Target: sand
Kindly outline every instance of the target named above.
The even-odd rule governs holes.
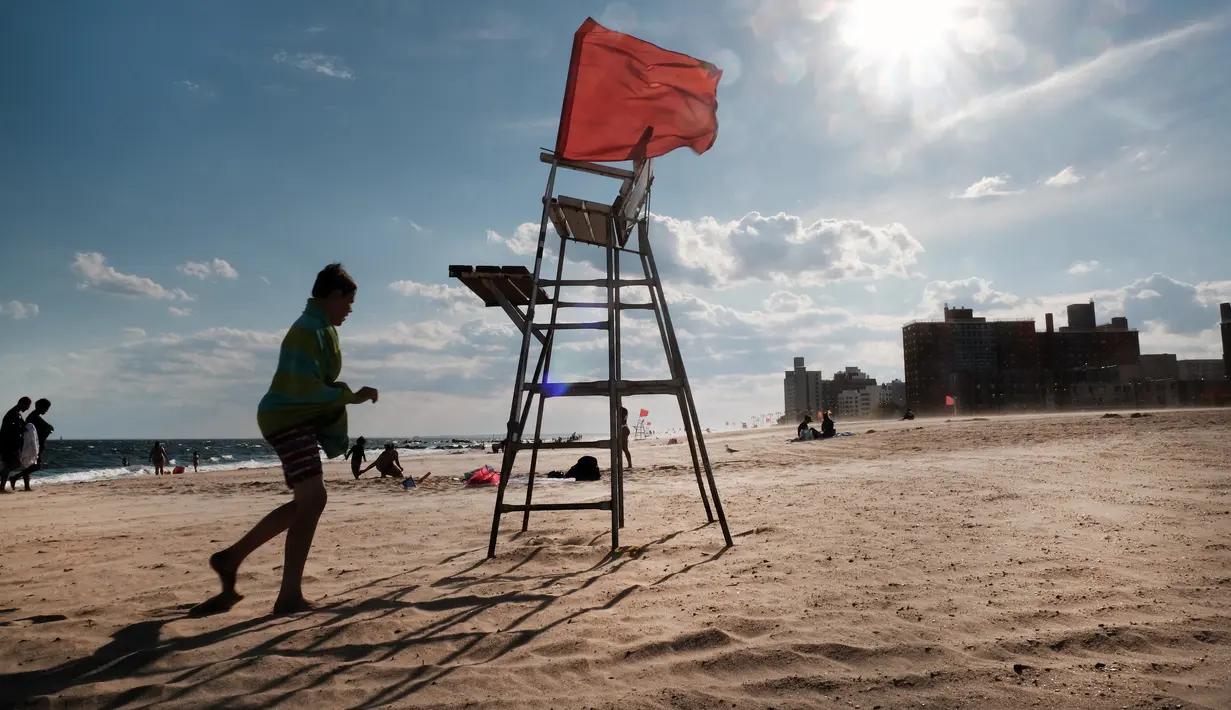
[[[240,572],[245,601],[228,613],[201,620],[183,614],[217,588],[204,560],[286,497],[278,471],[249,471],[53,486],[0,499],[0,707],[465,708],[1229,708],[1231,699],[1231,411],[1159,412],[1148,418],[1101,419],[1097,414],[859,424],[854,438],[785,444],[793,429],[775,428],[712,435],[708,441],[736,545],[725,550],[717,525],[707,525],[684,447],[638,441],[627,486],[628,514],[620,553],[609,556],[608,519],[595,512],[535,514],[528,534],[508,515],[495,560],[484,559],[494,489],[465,489],[448,477],[498,459],[490,454],[435,455],[413,462],[415,473],[435,472],[425,487],[407,492],[391,480],[353,480],[343,466],[331,465],[326,476],[330,497],[308,566],[304,589],[321,607],[313,614],[272,618],[282,552],[280,539],[254,555]],[[607,484],[554,483],[540,487],[541,501],[601,499]],[[579,452],[549,452],[547,467],[564,468]]]

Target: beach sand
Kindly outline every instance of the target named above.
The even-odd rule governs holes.
[[[288,496],[276,469],[52,486],[0,499],[0,707],[77,708],[159,707],[698,708],[1231,708],[1231,410],[1158,412],[1147,418],[1106,419],[1090,414],[858,424],[854,438],[786,444],[794,428],[779,427],[712,435],[706,439],[736,546],[725,550],[717,524],[707,525],[685,446],[636,441],[620,553],[609,557],[609,518],[598,512],[536,513],[522,535],[519,515],[506,515],[496,560],[484,559],[495,489],[466,489],[450,478],[500,457],[472,452],[411,459],[413,473],[434,473],[424,487],[408,492],[393,480],[353,480],[343,465],[328,465],[329,500],[307,568],[305,591],[321,608],[311,615],[269,617],[280,574],[281,537],[251,557],[238,584],[246,599],[229,613],[203,619],[185,618],[185,609],[217,591],[205,560]],[[536,488],[536,501],[579,501],[606,497],[607,481],[596,484],[550,483]],[[584,451],[546,453],[546,468],[564,469]],[[514,503],[526,488],[512,485]]]

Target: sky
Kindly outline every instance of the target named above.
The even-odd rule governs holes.
[[[380,402],[351,408],[351,434],[400,436],[504,431],[521,338],[500,309],[487,309],[447,275],[448,264],[532,264],[546,169],[538,149],[553,146],[573,32],[587,19],[720,66],[718,139],[702,156],[683,148],[656,160],[650,232],[703,425],[717,428],[782,408],[782,377],[797,355],[826,374],[853,365],[884,381],[903,376],[901,326],[959,304],[993,318],[1035,318],[1093,298],[1101,321],[1124,314],[1141,333],[1143,351],[1218,358],[1218,302],[1231,300],[1231,138],[1225,130],[1231,96],[1231,4],[1209,0],[704,0],[671,2],[292,1],[0,3],[0,242],[0,403],[48,396],[51,421],[63,437],[256,437],[255,409],[275,366],[280,338],[301,311],[317,270],[339,259],[360,283],[354,315],[341,329],[347,383],[378,387]],[[605,379],[605,335],[570,332],[554,354],[553,379]],[[664,376],[665,362],[652,319],[625,315],[625,374],[630,377]],[[606,400],[570,398],[547,403],[545,431],[604,431]],[[615,195],[603,181],[561,178],[564,193],[605,202]],[[680,425],[670,398],[629,400],[648,410],[657,430]],[[601,251],[578,245],[564,265],[571,276],[592,275]]]

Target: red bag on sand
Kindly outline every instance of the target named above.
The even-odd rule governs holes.
[[[470,486],[489,485],[495,485],[499,483],[500,473],[489,466],[485,466],[478,470],[467,480],[466,485]]]

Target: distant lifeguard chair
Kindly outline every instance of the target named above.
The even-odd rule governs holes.
[[[695,404],[651,246],[648,213],[653,181],[652,159],[634,159],[630,169],[562,157],[558,151],[540,153],[540,161],[551,165],[546,185],[533,272],[522,266],[449,266],[449,273],[481,298],[486,306],[502,308],[521,332],[522,336],[487,556],[494,557],[502,515],[521,511],[523,531],[527,530],[531,511],[590,510],[610,511],[612,551],[619,547],[619,530],[624,526],[624,484],[620,440],[620,409],[623,396],[668,395],[677,398],[700,495],[708,522],[719,521],[726,546],[734,544],[721,504]],[[534,484],[540,449],[608,449],[610,492],[608,500],[574,503],[533,503]],[[547,399],[570,396],[608,397],[609,438],[599,441],[542,441],[542,418]],[[621,344],[621,313],[635,310],[653,311],[659,329],[669,371],[668,380],[627,380],[622,377]],[[551,382],[549,377],[555,334],[562,330],[603,330],[607,332],[608,379],[585,382]],[[643,41],[603,29],[590,19],[577,31],[564,112],[569,116],[578,55],[586,41],[621,45],[619,62],[627,61],[626,52],[670,54]],[[610,204],[555,194],[556,176],[561,168],[620,181],[616,198]],[[572,242],[605,250],[605,278],[565,279],[566,247]],[[531,456],[524,503],[505,503],[505,495],[518,453],[528,447]],[[541,271],[550,222],[560,240],[554,278],[543,278]],[[604,301],[568,300],[562,296],[562,288],[598,287],[605,290]],[[602,319],[584,322],[559,322],[561,309],[604,311]],[[620,254],[634,254],[640,262],[640,278],[628,279],[621,276]],[[648,288],[649,301],[625,302],[620,292],[625,288]],[[533,376],[527,380],[532,341],[540,345]],[[533,437],[526,442],[523,437],[537,395]],[[638,143],[642,156],[654,129],[646,124]],[[537,307],[550,306],[547,322],[536,321]],[[635,249],[628,245],[636,233]],[[715,88],[719,74],[712,76]]]

